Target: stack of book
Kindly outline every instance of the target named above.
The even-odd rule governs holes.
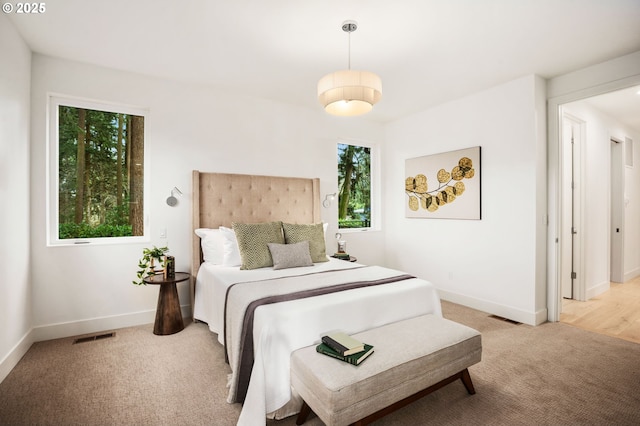
[[[333,257],[336,258],[344,260],[348,260],[350,259],[350,255],[347,253],[341,252],[338,252],[334,253]]]
[[[354,365],[358,365],[374,352],[373,346],[359,341],[344,333],[339,332],[326,335],[322,337],[322,342],[316,347],[316,351],[323,354],[340,360]]]

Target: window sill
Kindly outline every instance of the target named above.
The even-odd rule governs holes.
[[[369,232],[379,232],[382,230],[379,228],[369,227],[371,228],[338,228],[337,232],[343,234]]]
[[[72,247],[85,246],[108,245],[115,245],[132,244],[147,243],[151,240],[147,237],[102,237],[104,238],[62,240],[50,241],[47,242],[47,247]]]

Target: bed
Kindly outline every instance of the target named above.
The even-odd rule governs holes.
[[[296,349],[318,343],[322,334],[338,330],[353,333],[429,313],[441,315],[440,300],[432,284],[399,271],[326,257],[326,226],[322,226],[320,214],[320,179],[193,172],[193,251],[191,295],[194,320],[206,322],[225,350],[232,373],[229,378],[228,403],[241,402],[243,406],[238,424],[264,424],[267,417],[282,418],[296,413],[301,403],[290,383],[289,366],[290,354]],[[278,225],[287,239],[280,244],[270,245],[273,267],[254,262],[254,253],[264,251],[263,233],[276,232]],[[304,266],[288,265],[290,256],[281,257],[276,249],[305,254]],[[309,240],[295,242],[298,231],[314,233]],[[229,252],[234,236],[242,254],[239,261],[236,253]],[[305,253],[311,253],[311,265]]]

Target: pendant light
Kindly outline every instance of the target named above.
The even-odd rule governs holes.
[[[328,113],[341,116],[352,116],[364,114],[372,110],[373,106],[380,100],[382,92],[382,85],[380,77],[373,72],[351,70],[350,49],[350,36],[357,28],[357,23],[353,21],[345,21],[341,29],[349,34],[349,52],[348,69],[334,72],[326,75],[318,81],[318,99]]]

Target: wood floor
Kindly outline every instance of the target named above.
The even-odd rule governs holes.
[[[640,276],[623,284],[611,283],[610,290],[585,302],[567,299],[563,299],[562,310],[560,321],[580,328],[634,342],[640,343]]]

